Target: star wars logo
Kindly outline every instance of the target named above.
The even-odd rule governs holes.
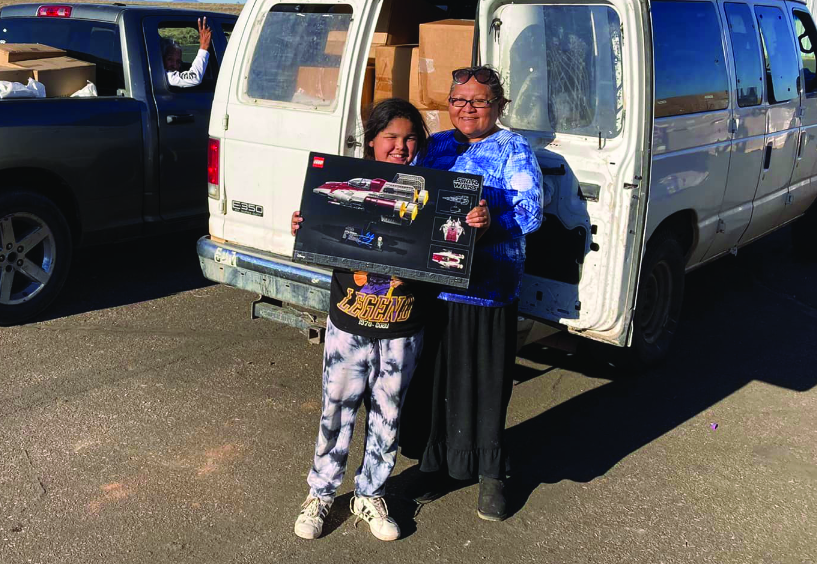
[[[478,180],[469,178],[457,177],[453,182],[454,187],[462,190],[477,191],[480,184]]]

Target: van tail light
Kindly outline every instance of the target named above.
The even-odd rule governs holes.
[[[207,159],[208,196],[213,199],[220,200],[220,189],[219,182],[220,162],[219,158],[220,148],[220,141],[211,137],[208,142]]]
[[[41,6],[38,8],[37,17],[71,17],[72,11],[72,6],[56,5],[50,6]]]

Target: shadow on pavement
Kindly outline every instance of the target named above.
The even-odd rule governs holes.
[[[121,243],[88,247],[75,252],[73,265],[67,281],[57,301],[32,322],[48,320],[165,297],[182,292],[212,285],[201,273],[196,250],[196,241],[202,235],[201,231],[191,231]]]
[[[687,276],[683,317],[669,360],[662,366],[639,376],[618,375],[612,367],[588,354],[571,355],[540,347],[521,351],[533,361],[612,381],[590,390],[509,429],[506,436],[512,456],[513,476],[508,485],[511,514],[521,509],[537,486],[567,480],[586,482],[603,475],[622,459],[755,380],[797,391],[807,391],[817,385],[817,351],[812,344],[817,340],[817,292],[812,284],[817,277],[817,264],[793,257],[787,230],[740,252],[739,257],[728,257]]]

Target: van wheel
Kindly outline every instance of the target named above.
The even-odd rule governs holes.
[[[634,329],[631,354],[635,365],[639,367],[648,367],[659,363],[666,358],[680,319],[684,290],[684,254],[681,246],[669,231],[658,234],[648,243],[640,274],[639,286],[633,325]]]
[[[791,232],[792,238],[792,244],[796,254],[801,257],[812,258],[817,258],[817,203],[809,208],[805,214],[793,223]]]
[[[37,194],[22,192],[0,193],[0,326],[12,325],[28,320],[43,311],[56,297],[65,282],[70,266],[72,255],[71,233],[65,218],[51,200]]]

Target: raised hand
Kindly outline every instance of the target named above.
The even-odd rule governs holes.
[[[199,18],[197,22],[198,29],[200,40],[200,49],[209,50],[210,45],[211,41],[211,29],[207,26],[206,21],[206,17],[202,18]]]

